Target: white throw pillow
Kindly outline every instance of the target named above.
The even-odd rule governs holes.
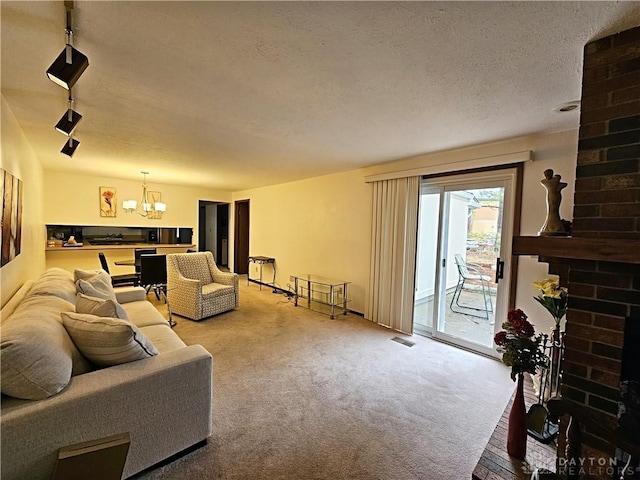
[[[77,292],[91,297],[113,301],[115,305],[117,313],[117,317],[122,319],[129,320],[128,316],[125,310],[117,301],[116,295],[111,283],[111,277],[105,271],[101,270],[98,273],[91,277],[79,278],[76,283]]]
[[[76,297],[76,304],[75,309],[76,313],[88,314],[95,315],[99,317],[111,317],[120,318],[117,310],[116,303],[112,300],[88,296],[81,293],[78,293]]]
[[[106,367],[143,359],[157,355],[158,351],[149,339],[134,325],[128,321],[117,318],[99,317],[94,315],[62,312],[61,317],[65,328],[77,347],[86,358],[96,365]]]

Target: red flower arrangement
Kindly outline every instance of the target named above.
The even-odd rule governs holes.
[[[511,367],[511,378],[515,381],[518,375],[525,373],[535,374],[538,367],[542,367],[546,365],[548,359],[540,347],[540,345],[543,339],[543,335],[539,334],[535,337],[535,330],[533,325],[529,322],[526,314],[521,309],[513,309],[508,312],[507,321],[502,324],[503,330],[495,334],[494,341],[498,347],[498,351],[503,353],[502,362]]]

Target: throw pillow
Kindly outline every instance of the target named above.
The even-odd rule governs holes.
[[[92,270],[75,269],[74,272],[74,282],[76,282],[81,279],[86,280],[87,280],[93,277],[102,273],[102,272],[108,275],[108,273],[102,269]]]
[[[89,277],[85,279],[79,278],[76,283],[77,291],[85,295],[101,299],[110,300],[114,302],[117,313],[117,317],[122,319],[129,320],[129,318],[125,310],[117,301],[116,295],[111,283],[111,277],[105,271],[101,271],[92,277]]]
[[[76,313],[90,314],[102,317],[114,317],[119,318],[116,305],[112,300],[88,296],[81,293],[78,293],[76,297],[76,304],[75,309]]]
[[[128,321],[118,318],[98,317],[94,315],[62,312],[61,316],[64,326],[78,348],[86,358],[96,365],[106,367],[143,359],[157,355],[158,351],[149,339],[134,325]]]

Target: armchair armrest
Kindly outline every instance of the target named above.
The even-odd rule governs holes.
[[[179,274],[178,276],[174,278],[175,282],[168,285],[169,288],[173,288],[184,289],[188,290],[192,294],[198,294],[201,288],[200,280],[187,278]]]
[[[226,285],[237,286],[238,282],[238,276],[236,273],[220,272],[212,274],[212,278],[215,283]]]

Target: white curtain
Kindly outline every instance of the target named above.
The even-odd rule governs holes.
[[[392,179],[373,182],[373,208],[372,233],[371,271],[366,318],[377,323],[407,334],[412,334],[415,281],[415,272],[420,176]]]

